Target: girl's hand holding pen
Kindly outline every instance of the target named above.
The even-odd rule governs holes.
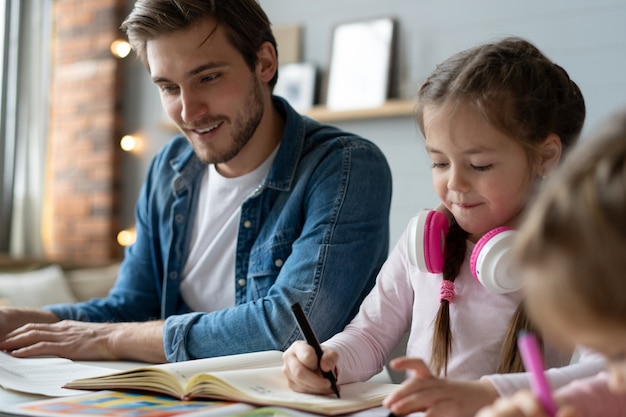
[[[318,359],[315,351],[306,341],[295,341],[283,354],[283,373],[287,379],[290,388],[297,392],[317,394],[333,394],[330,381],[322,376],[321,371],[318,366]],[[338,360],[338,356],[336,352],[330,349],[323,349],[323,354],[320,362],[320,366],[323,371],[327,371],[334,370]]]
[[[478,413],[477,417],[578,417],[572,408],[565,406],[559,408],[553,397],[549,383],[545,376],[542,355],[537,339],[532,333],[521,332],[518,337],[518,344],[525,368],[529,374],[532,392],[527,390],[520,391],[510,398],[503,398],[498,400],[491,406],[485,408]]]
[[[399,388],[387,397],[383,402],[383,406],[390,410],[395,416],[401,416],[420,411],[424,411],[426,417],[473,417],[480,408],[492,403],[499,396],[494,388],[489,382],[457,380],[446,378],[438,378],[433,376],[424,361],[420,359],[403,357],[392,360],[390,364],[393,369],[410,371],[410,376],[401,384]]]

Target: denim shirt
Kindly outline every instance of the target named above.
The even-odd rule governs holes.
[[[107,297],[70,305],[55,305],[46,307],[62,319],[102,322],[142,321],[164,319],[163,339],[166,358],[169,362],[271,349],[284,350],[301,336],[290,308],[295,301],[301,304],[321,342],[342,330],[356,313],[361,301],[373,286],[377,273],[387,256],[389,244],[389,212],[392,188],[390,168],[382,152],[371,142],[300,115],[281,98],[274,97],[274,105],[285,117],[285,127],[278,151],[269,173],[262,183],[242,205],[236,252],[235,289],[235,306],[210,313],[192,312],[182,298],[180,288],[182,273],[189,251],[200,184],[206,165],[197,158],[184,136],[176,136],[153,159],[136,205],[136,242],[126,250],[117,281]]]

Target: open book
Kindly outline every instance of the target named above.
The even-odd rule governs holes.
[[[383,399],[398,386],[393,384],[366,382],[347,384],[340,387],[341,398],[331,395],[314,395],[294,392],[288,386],[286,378],[282,375],[282,351],[264,351],[260,352],[147,366],[90,378],[77,379],[66,384],[64,388],[99,390],[135,390],[156,392],[182,399],[202,398],[224,400],[267,406],[280,406],[327,415],[345,414],[380,406]]]

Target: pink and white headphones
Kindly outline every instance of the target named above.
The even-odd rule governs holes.
[[[502,226],[489,231],[478,240],[471,254],[470,261],[470,268],[475,279],[491,292],[502,294],[516,291],[521,288],[521,284],[511,272],[511,260],[510,251],[515,231],[511,228]],[[410,262],[424,272],[441,273],[444,265],[445,245],[446,236],[449,230],[449,221],[447,215],[440,211],[423,209],[409,221],[407,235],[407,248]]]

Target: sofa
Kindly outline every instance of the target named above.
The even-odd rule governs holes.
[[[62,261],[58,262],[38,259],[17,258],[4,254],[0,254],[0,306],[39,307],[46,305],[60,303],[72,303],[106,296],[116,280],[120,265],[120,261],[88,263]]]

